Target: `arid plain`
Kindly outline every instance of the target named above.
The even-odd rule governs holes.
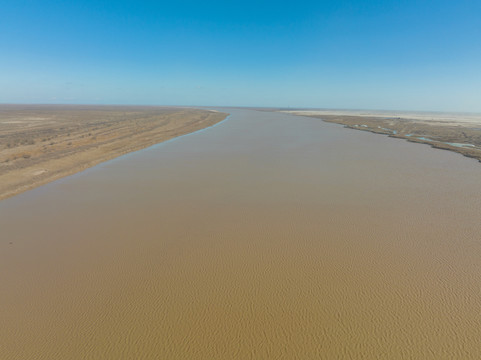
[[[367,132],[353,131],[318,119],[271,112],[219,108],[232,116],[214,127],[117,158],[77,174],[0,201],[0,359],[462,359],[481,358],[481,235],[481,167],[479,162],[458,154]]]

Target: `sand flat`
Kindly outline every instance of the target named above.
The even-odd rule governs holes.
[[[386,119],[384,118],[397,119],[414,120],[439,125],[450,125],[481,126],[481,113],[436,112],[394,111],[372,110],[347,110],[325,109],[323,110],[281,110],[284,112],[297,115],[310,116],[321,116],[325,115],[332,116],[353,116]]]
[[[477,359],[481,357],[481,294],[479,286],[481,279],[481,195],[479,191],[481,168],[477,162],[454,153],[363,132],[356,132],[311,118],[295,117],[284,114],[231,109],[231,118],[215,127],[106,162],[94,168],[0,202],[0,358],[5,359],[41,359],[64,358],[101,359],[135,358],[196,359],[346,359]]]

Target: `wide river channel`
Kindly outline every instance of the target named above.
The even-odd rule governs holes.
[[[0,202],[0,359],[5,359],[474,359],[481,359],[481,164],[458,154],[370,133],[348,129],[316,119],[255,110],[219,109],[231,113],[231,117],[215,126],[119,158]]]

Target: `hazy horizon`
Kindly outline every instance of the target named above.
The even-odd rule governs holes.
[[[195,108],[216,108],[233,109],[237,108],[254,109],[271,109],[283,111],[321,111],[337,113],[338,112],[350,112],[354,113],[358,112],[379,113],[394,113],[413,114],[417,113],[434,114],[450,114],[481,115],[481,111],[471,111],[425,110],[412,110],[392,109],[356,108],[339,108],[305,107],[262,106],[238,105],[214,105],[210,104],[205,105],[187,104],[159,104],[137,103],[55,103],[29,102],[31,103],[19,102],[12,102],[10,103],[0,103],[0,106],[23,106],[21,105],[30,106],[83,106],[88,107],[97,106],[114,107],[118,106],[137,107],[150,107]]]

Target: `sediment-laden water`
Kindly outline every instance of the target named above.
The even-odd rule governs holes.
[[[214,127],[118,158],[81,173],[0,202],[0,359],[395,359],[479,359],[481,355],[481,221],[481,165],[458,154],[364,132],[353,131],[315,119],[284,114],[231,109],[231,118]]]

